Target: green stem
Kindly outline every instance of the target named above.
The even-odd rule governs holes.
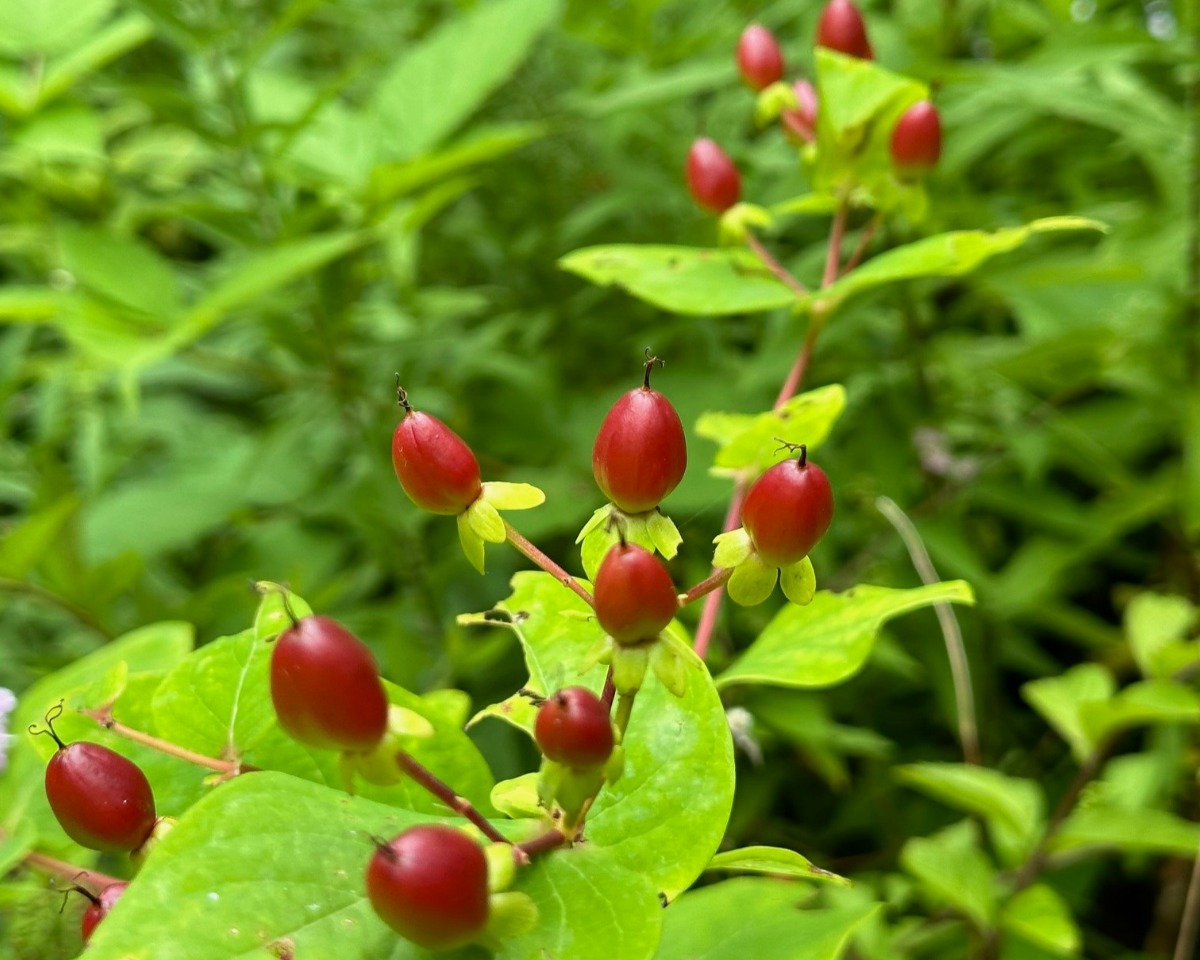
[[[259,769],[236,761],[221,760],[192,751],[170,741],[165,740],[127,726],[112,718],[111,707],[103,707],[95,710],[79,710],[80,714],[93,720],[115,735],[193,764],[222,773],[228,778]]]
[[[508,521],[504,522],[507,539],[514,547],[536,565],[553,576],[562,584],[573,591],[590,606],[594,608],[594,601],[592,595],[573,577],[514,528]]]
[[[615,720],[615,724],[620,733],[623,742],[630,719],[636,693],[619,694],[617,698],[617,708]]]

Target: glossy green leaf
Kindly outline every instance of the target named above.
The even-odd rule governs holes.
[[[808,606],[788,605],[777,614],[751,646],[716,680],[719,687],[751,683],[796,687],[823,687],[840,683],[859,671],[866,663],[880,628],[893,617],[941,602],[973,603],[973,594],[965,582],[953,581],[904,590],[864,585],[838,595],[820,590]]]
[[[896,767],[893,772],[898,780],[961,811],[978,815],[987,823],[993,841],[1008,866],[1021,862],[1030,852],[1040,836],[1044,819],[1044,798],[1041,788],[1036,782],[1012,777],[988,768],[970,764],[925,762]]]
[[[716,441],[720,446],[711,471],[714,475],[738,476],[744,471],[757,475],[781,460],[793,455],[788,451],[779,449],[785,444],[806,444],[810,452],[824,441],[845,407],[846,397],[844,388],[837,383],[800,394],[788,400],[780,409],[756,415],[719,413],[705,413],[697,420],[696,431],[699,435]]]
[[[1194,858],[1200,851],[1200,823],[1187,820],[1166,811],[1154,809],[1132,810],[1122,807],[1096,805],[1077,809],[1065,820],[1050,842],[1050,849],[1056,852],[1077,850],[1083,848],[1115,849],[1125,852],[1143,852]]]
[[[833,309],[852,296],[881,285],[923,277],[940,277],[959,276],[973,271],[990,258],[1016,249],[1039,233],[1106,229],[1102,223],[1084,218],[1063,216],[1040,219],[1020,227],[1003,228],[993,231],[958,231],[931,236],[885,252],[871,259],[829,287],[811,295],[804,303],[811,304],[819,300],[828,309]]]
[[[557,0],[494,0],[448,22],[427,39],[403,52],[379,83],[372,104],[372,121],[380,141],[381,159],[404,160],[429,151],[467,119],[525,58],[538,36],[557,18],[559,7]]]
[[[785,876],[849,886],[850,880],[816,866],[798,852],[787,849],[767,846],[753,846],[719,853],[712,858],[707,869],[714,870],[768,874],[776,876]]]
[[[573,251],[559,260],[560,267],[600,286],[618,285],[635,297],[673,313],[702,316],[715,316],[758,312],[791,305],[796,301],[795,293],[774,277],[751,253],[738,249],[714,249],[656,245],[617,244],[591,247]]]
[[[1149,677],[1168,677],[1184,667],[1200,659],[1200,643],[1185,640],[1197,619],[1197,609],[1185,598],[1178,596],[1142,593],[1132,599],[1125,613],[1125,628],[1133,654],[1142,673]]]
[[[736,878],[689,892],[667,908],[657,960],[836,960],[844,954],[856,929],[878,909],[876,905],[833,909],[803,909],[796,904],[800,890],[794,883],[764,878]]]
[[[670,897],[687,888],[704,869],[722,839],[732,803],[734,779],[732,745],[723,707],[703,664],[683,644],[677,645],[686,673],[686,692],[678,699],[651,675],[637,695],[626,738],[624,774],[618,783],[604,786],[587,818],[587,838],[613,862],[646,877],[657,889]],[[604,636],[597,623],[578,616],[590,612],[580,599],[546,573],[524,571],[513,578],[513,594],[498,606],[516,619],[530,677],[526,687],[543,694],[567,685],[582,684],[599,692],[606,671],[595,663],[595,646]],[[484,712],[494,715],[509,707],[512,712],[527,710],[512,698]]]
[[[372,837],[389,837],[428,818],[274,772],[246,774],[222,786],[191,808],[155,850],[115,910],[98,929],[88,953],[97,960],[146,960],[170,957],[179,960],[215,960],[251,956],[335,956],[349,960],[423,958],[430,955],[398,937],[375,916],[365,897],[362,874],[373,851]],[[499,956],[508,960],[535,960],[548,954],[570,960],[610,957],[614,943],[632,960],[651,957],[657,941],[662,912],[651,886],[587,847],[546,856],[518,878],[516,889],[533,897],[540,915],[535,930],[507,942]]]
[[[932,837],[910,839],[901,851],[900,860],[905,870],[912,874],[935,903],[953,905],[983,928],[991,924],[996,912],[995,878],[996,871],[980,847],[974,824],[964,820]]]
[[[1001,917],[1002,928],[1052,953],[1062,956],[1073,956],[1078,954],[1083,940],[1068,905],[1054,889],[1044,884],[1036,884],[1017,893],[1004,906]]]

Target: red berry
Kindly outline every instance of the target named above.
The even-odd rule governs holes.
[[[78,844],[99,851],[133,851],[141,846],[153,830],[157,818],[152,789],[142,770],[134,762],[104,746],[86,741],[64,744],[53,730],[52,722],[62,713],[61,703],[46,716],[46,732],[59,746],[45,770],[45,788],[50,807],[66,834]]]
[[[549,759],[577,769],[593,768],[604,764],[610,757],[614,743],[609,711],[598,697],[586,688],[577,686],[562,689],[543,702],[537,715],[535,727],[535,738],[542,753]]]
[[[893,131],[890,143],[892,160],[899,171],[905,174],[918,175],[926,173],[937,164],[941,151],[941,128],[939,112],[929,100],[922,100],[910,106],[900,118]]]
[[[633,644],[654,639],[671,621],[678,609],[678,599],[675,587],[667,570],[657,556],[634,544],[619,543],[608,550],[595,577],[594,594],[596,616],[604,630],[620,644]]]
[[[129,884],[123,881],[110,884],[104,887],[96,897],[78,887],[74,888],[86,895],[90,902],[83,915],[81,923],[82,941],[87,944],[100,921],[106,917]]]
[[[366,645],[334,620],[323,616],[309,616],[299,619],[276,640],[272,654],[270,674],[271,697],[281,727],[294,739],[309,746],[364,752],[375,746],[387,730],[388,704],[374,656]]]
[[[798,104],[797,108],[786,110],[780,116],[786,134],[805,143],[814,140],[818,107],[818,98],[815,90],[809,81],[802,79],[794,83],[793,88]]]
[[[781,50],[775,37],[769,29],[758,24],[751,24],[745,28],[738,42],[736,54],[739,71],[744,82],[754,90],[760,91],[781,79],[784,71],[784,64]]]
[[[450,826],[427,824],[409,828],[385,846],[378,846],[365,874],[368,897],[377,915],[395,931],[422,947],[435,950],[460,947],[474,940],[484,929],[489,913],[487,860],[481,847],[462,832]]]
[[[677,486],[685,473],[687,461],[686,441],[680,418],[667,397],[649,387],[650,369],[658,359],[647,360],[643,386],[627,392],[612,407],[600,427],[593,447],[593,472],[600,490],[625,513],[640,513],[653,509]]]
[[[828,530],[833,517],[834,503],[830,483],[824,471],[806,459],[806,448],[801,446],[800,458],[775,464],[760,477],[749,490],[742,507],[741,520],[760,558],[769,565],[780,567],[794,563],[806,556]]]
[[[462,439],[436,417],[412,409],[402,388],[397,394],[406,413],[393,434],[392,449],[393,464],[398,479],[405,492],[416,505],[432,513],[452,515],[460,513],[472,504],[481,493],[480,469],[474,454]]]
[[[857,6],[850,0],[830,0],[821,13],[816,34],[816,45],[834,50],[852,56],[868,60],[873,59],[873,51],[866,30],[863,18]]]
[[[693,143],[687,156],[686,173],[689,190],[698,204],[715,213],[721,213],[736,204],[740,197],[740,178],[737,169],[727,154],[712,139],[700,138]]]

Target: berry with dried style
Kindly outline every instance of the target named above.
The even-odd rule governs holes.
[[[830,0],[821,13],[816,32],[816,45],[862,59],[871,60],[874,56],[861,12],[852,0]]]
[[[128,882],[122,881],[106,885],[96,896],[76,885],[74,889],[83,894],[90,902],[84,912],[81,922],[81,931],[83,943],[88,943],[97,926],[108,914],[129,885]]]
[[[407,829],[388,843],[378,846],[367,868],[366,887],[368,897],[377,915],[400,935],[427,949],[440,950],[463,946],[477,938],[487,923],[489,912],[487,859],[480,845],[459,830],[446,825],[424,824]]]
[[[660,559],[654,554],[634,544],[618,543],[609,549],[596,575],[594,586],[595,611],[599,623],[610,636],[620,644],[634,644],[655,639],[674,617],[678,608],[678,596],[670,575]]]
[[[299,619],[275,641],[270,668],[270,692],[280,726],[295,740],[314,747],[364,752],[375,746],[387,731],[388,704],[373,653],[362,641],[331,618],[311,615]]]
[[[890,150],[893,163],[899,172],[908,176],[918,176],[929,172],[939,161],[941,150],[941,124],[938,110],[929,100],[922,100],[909,107],[900,118],[893,130],[890,142]]]
[[[653,509],[677,486],[685,473],[687,462],[686,440],[680,418],[668,398],[650,387],[650,371],[658,359],[652,358],[646,361],[643,385],[623,395],[610,410],[599,429],[593,448],[593,472],[600,490],[625,513],[640,513]]]
[[[574,686],[560,690],[544,701],[538,711],[535,726],[535,738],[541,752],[549,759],[576,769],[589,769],[603,765],[608,761],[614,746],[613,730],[609,710],[598,697],[585,687]]]
[[[773,33],[767,28],[755,23],[746,27],[738,41],[736,55],[739,72],[743,81],[755,91],[760,91],[781,79],[784,71],[784,62],[780,47]]]
[[[686,166],[687,183],[692,196],[699,205],[715,213],[722,213],[737,203],[740,198],[741,183],[738,171],[732,160],[716,142],[708,138],[699,138],[693,142],[688,154]]]
[[[482,489],[479,465],[469,446],[437,417],[412,409],[404,389],[398,387],[397,396],[405,414],[394,432],[392,443],[392,459],[396,475],[404,491],[417,506],[435,514],[454,515],[462,512],[478,498]]]
[[[818,106],[818,96],[809,80],[801,79],[794,82],[793,89],[797,102],[797,107],[783,111],[780,118],[785,132],[792,139],[801,142],[811,142],[815,137]]]
[[[64,831],[76,843],[94,850],[118,852],[137,850],[152,832],[156,821],[155,803],[151,787],[145,775],[136,763],[106,747],[92,742],[80,741],[65,744],[54,731],[52,724],[63,712],[60,703],[46,715],[46,730],[30,730],[51,736],[58,746],[45,771],[45,791],[51,808]]]
[[[799,457],[776,464],[762,474],[747,493],[741,512],[742,522],[760,558],[769,565],[780,567],[792,564],[806,556],[825,534],[831,523],[834,511],[834,501],[830,483],[823,469],[808,461],[806,447],[801,444]]]

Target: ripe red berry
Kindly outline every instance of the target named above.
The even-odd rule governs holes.
[[[598,697],[586,688],[576,686],[562,689],[543,702],[538,712],[535,725],[535,739],[542,753],[549,759],[577,769],[589,769],[605,764],[612,753],[614,742],[609,711]]]
[[[824,47],[852,56],[868,60],[873,59],[873,52],[861,12],[852,0],[831,0],[822,11],[818,24],[816,35],[816,45]]]
[[[926,173],[937,164],[941,151],[941,127],[939,114],[935,106],[927,100],[922,100],[909,107],[898,121],[891,136],[890,147],[893,163],[902,174],[917,175]]]
[[[760,91],[781,79],[784,71],[784,63],[782,53],[776,38],[770,30],[758,24],[751,24],[746,27],[738,41],[736,53],[739,72],[744,82],[754,90]]]
[[[108,914],[129,885],[127,882],[122,881],[106,885],[98,895],[93,895],[79,887],[74,888],[84,894],[90,902],[83,915],[81,923],[81,933],[84,944],[88,943],[96,927]]]
[[[825,472],[807,460],[805,447],[801,445],[799,458],[777,463],[760,476],[748,492],[742,507],[741,520],[760,558],[771,566],[784,566],[797,562],[808,554],[829,528],[834,513],[834,504],[831,486]]]
[[[368,897],[377,915],[395,931],[422,947],[435,950],[460,947],[474,940],[484,929],[489,913],[487,860],[479,844],[454,827],[424,823],[408,829],[386,844],[378,847],[369,864],[366,875],[366,886]]]
[[[405,412],[393,435],[392,448],[393,465],[398,479],[405,492],[416,505],[432,513],[451,515],[461,513],[477,499],[482,489],[479,466],[474,454],[462,439],[436,417],[412,409],[402,388],[398,392],[398,398]]]
[[[316,747],[365,752],[375,746],[387,730],[388,702],[379,677],[377,663],[368,646],[335,621],[325,616],[306,616],[298,620],[276,640],[272,654],[270,672],[271,697],[281,727],[295,740]]]
[[[628,392],[615,403],[601,424],[593,447],[593,472],[600,490],[625,513],[640,513],[653,509],[677,486],[685,473],[687,461],[686,441],[680,418],[667,398],[650,387],[650,371],[657,357],[646,362],[643,386]]]
[[[606,632],[620,644],[633,644],[654,639],[671,621],[678,609],[678,599],[675,587],[667,570],[657,556],[634,544],[620,543],[610,548],[600,566],[594,582],[594,599],[597,619]]]
[[[740,197],[740,177],[734,163],[715,141],[708,138],[700,138],[693,142],[688,154],[686,168],[687,182],[691,194],[698,204],[715,213],[722,213],[737,203]]]
[[[148,780],[136,763],[102,745],[85,741],[64,744],[51,725],[63,713],[60,703],[46,715],[46,730],[39,731],[31,727],[31,731],[52,736],[59,748],[49,762],[45,772],[45,790],[50,807],[66,834],[78,844],[99,851],[133,851],[140,847],[153,830],[156,820],[154,797]]]
[[[797,108],[786,110],[780,115],[785,132],[794,139],[804,142],[808,142],[814,139],[816,126],[818,106],[818,98],[815,90],[809,81],[802,79],[794,83],[793,88],[798,104]]]

